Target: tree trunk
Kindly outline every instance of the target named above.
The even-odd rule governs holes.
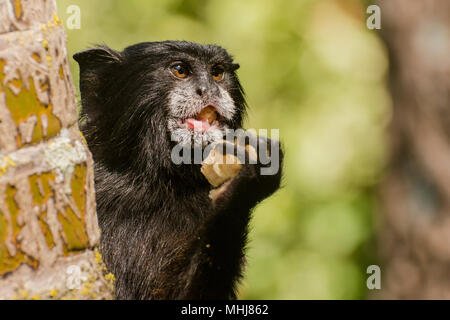
[[[411,299],[450,298],[450,58],[450,0],[411,1],[407,0],[388,0],[379,2],[382,15],[382,35],[387,45],[391,59],[390,82],[394,108],[394,113],[391,130],[392,143],[391,154],[391,163],[385,180],[380,189],[383,211],[381,250],[383,260],[382,275],[383,282],[381,294],[382,298]]]
[[[25,298],[43,299],[54,298],[111,298],[113,276],[106,273],[97,249],[99,241],[99,232],[96,216],[92,158],[78,129],[75,94],[68,62],[65,33],[61,21],[56,14],[56,4],[54,0],[0,0],[0,299]]]

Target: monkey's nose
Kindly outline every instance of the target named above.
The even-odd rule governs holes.
[[[196,92],[199,96],[203,96],[207,89],[205,88],[207,87],[202,86],[200,87],[198,87],[196,91]]]

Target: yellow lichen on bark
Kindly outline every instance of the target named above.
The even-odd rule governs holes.
[[[40,175],[33,175],[29,176],[30,189],[32,194],[34,206],[41,206],[49,200],[52,195],[52,191],[50,186],[49,181],[55,181],[55,173],[43,173]],[[52,249],[55,245],[53,236],[51,232],[50,228],[47,222],[46,223],[47,210],[44,210],[39,216],[39,224],[45,236],[46,242],[49,248]]]
[[[89,241],[86,229],[86,223],[85,219],[86,211],[86,188],[87,170],[86,165],[76,165],[70,182],[71,190],[71,194],[66,194],[67,202],[62,210],[58,211],[58,219],[62,228],[64,243],[64,255],[72,254],[89,247]],[[54,242],[53,237],[59,235],[53,235],[50,230],[45,218],[47,213],[46,208],[46,204],[52,197],[55,202],[55,192],[54,187],[58,188],[55,181],[56,177],[54,172],[38,174],[29,176],[30,189],[33,197],[33,205],[45,209],[40,212],[39,222],[46,239],[49,248],[54,247]]]
[[[85,218],[85,214],[86,192],[85,188],[86,176],[87,171],[85,166],[80,165],[76,166],[73,174],[71,183],[72,199],[73,199],[80,216],[74,212],[72,208],[66,206],[66,211],[57,215],[63,227],[66,241],[64,248],[66,254],[84,249],[89,246],[89,240],[86,233]]]
[[[17,239],[21,228],[17,218],[19,213],[19,208],[15,199],[17,190],[14,186],[8,185],[5,191],[6,198],[5,201],[5,207],[9,212],[9,219],[7,219],[7,215],[0,210],[0,276],[6,273],[14,270],[23,263],[27,263],[35,268],[37,267],[38,262],[25,255],[20,249],[20,243]],[[14,246],[15,253],[11,254],[11,248],[8,248],[6,244],[8,242]]]
[[[40,102],[37,95],[34,81],[30,76],[27,87],[21,78],[11,80],[4,85],[5,75],[4,71],[5,64],[5,60],[0,60],[0,91],[5,92],[6,106],[10,112],[19,133],[16,135],[17,147],[21,147],[28,144],[32,144],[49,138],[55,136],[61,129],[61,121],[52,113],[53,107],[51,104],[45,105]],[[27,133],[20,134],[20,130],[19,126],[23,124],[34,127],[28,130],[30,136],[22,136]],[[39,90],[46,90],[48,86],[48,82],[42,82]],[[20,70],[16,71],[20,76]]]
[[[23,14],[23,10],[21,0],[13,0],[14,2],[14,11],[16,19],[19,20],[21,19]]]

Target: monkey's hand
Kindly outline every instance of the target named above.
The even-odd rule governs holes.
[[[221,141],[214,146],[207,158],[203,161],[201,171],[205,177],[215,189],[211,190],[210,197],[215,204],[233,201],[237,201],[241,203],[247,203],[251,207],[274,192],[279,187],[281,178],[281,168],[283,155],[278,141],[272,140],[262,137],[250,136],[245,140],[241,141],[237,138],[234,143],[229,141]]]

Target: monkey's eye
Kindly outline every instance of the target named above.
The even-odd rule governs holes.
[[[189,75],[189,71],[187,67],[184,65],[180,63],[174,65],[170,68],[172,73],[178,78],[184,79],[185,78]]]
[[[214,68],[212,72],[212,76],[214,80],[218,81],[223,79],[224,77],[224,71],[225,71],[223,66],[220,65],[215,67]]]

